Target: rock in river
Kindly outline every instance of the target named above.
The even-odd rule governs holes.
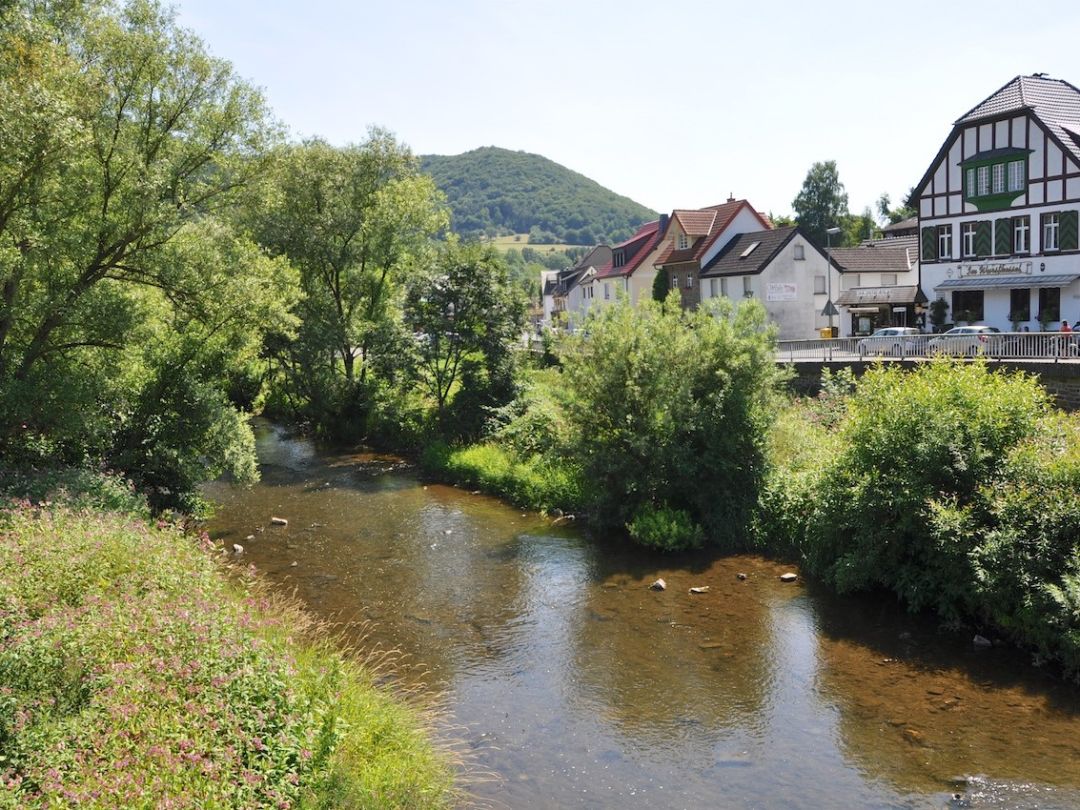
[[[973,639],[973,645],[977,648],[988,648],[992,646],[992,642],[984,636],[976,634]]]
[[[797,574],[790,572],[782,574],[779,578],[782,582],[789,583],[794,582],[798,579]]]
[[[747,575],[741,572],[736,574],[737,579],[741,581],[743,581],[747,580]]]
[[[665,590],[667,586],[665,580],[661,578],[659,578],[650,585],[649,588],[656,591],[661,591]]]
[[[244,547],[239,544],[233,544],[232,550],[235,555],[240,555],[244,553]]]
[[[689,588],[689,594],[704,594],[709,592],[711,586],[697,586]]]
[[[273,516],[271,519],[271,525],[278,526],[288,526],[288,520],[284,518]]]

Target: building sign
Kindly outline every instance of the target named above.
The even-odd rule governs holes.
[[[1032,262],[998,262],[978,264],[958,265],[958,278],[988,277],[1011,275],[1030,275],[1032,271]]]
[[[766,293],[766,301],[793,301],[797,300],[797,285],[794,283],[768,283]]]

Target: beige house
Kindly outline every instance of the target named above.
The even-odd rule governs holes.
[[[701,299],[699,276],[703,267],[717,256],[728,242],[737,234],[771,228],[771,222],[755,210],[747,201],[730,198],[725,203],[696,210],[676,209],[663,228],[655,264],[657,271],[669,275],[669,288],[679,290],[684,308],[695,308]]]
[[[637,232],[627,240],[611,247],[611,260],[598,268],[592,280],[592,291],[591,306],[606,306],[624,296],[635,306],[643,299],[651,298],[653,281],[656,271],[652,264],[659,242],[663,221],[666,217],[640,225]]]

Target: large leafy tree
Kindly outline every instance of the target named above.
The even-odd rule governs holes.
[[[268,147],[277,136],[258,92],[236,78],[229,64],[214,58],[155,1],[133,0],[119,9],[105,2],[41,3],[20,0],[0,10],[0,330],[0,441],[8,451],[35,445],[77,459],[114,452],[121,444],[136,476],[151,455],[170,456],[204,476],[227,468],[242,476],[250,475],[250,433],[222,393],[227,372],[248,358],[263,328],[287,329],[286,309],[291,292],[287,265],[268,260],[228,228],[219,216],[263,170]],[[206,406],[192,411],[159,386],[183,378]],[[182,412],[189,418],[185,429],[150,429]],[[175,487],[162,480],[162,492]]]
[[[416,379],[435,405],[437,417],[442,423],[453,393],[461,386],[458,396],[468,401],[470,411],[475,415],[482,406],[502,405],[512,394],[511,348],[524,329],[524,304],[519,293],[511,284],[505,264],[492,247],[473,244],[461,245],[451,241],[441,251],[437,259],[427,272],[413,277],[407,289],[404,314],[406,325],[413,335]]]
[[[270,347],[284,373],[284,383],[296,407],[324,427],[334,422],[363,396],[371,370],[386,365],[396,351],[402,285],[431,254],[434,237],[447,226],[448,214],[431,179],[419,174],[411,152],[385,130],[373,129],[363,143],[339,148],[316,139],[286,150],[276,173],[268,205],[256,215],[254,227],[260,242],[273,252],[286,257],[298,269],[305,298],[296,309],[303,323],[295,340],[275,340]]]
[[[848,197],[843,185],[840,181],[835,161],[814,162],[808,172],[801,189],[792,204],[798,225],[815,241],[823,246],[826,242],[826,232],[828,228],[841,227],[848,216]]]

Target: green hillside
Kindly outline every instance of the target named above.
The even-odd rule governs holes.
[[[431,175],[447,196],[452,210],[454,229],[463,234],[492,236],[527,232],[532,242],[558,242],[581,245],[620,241],[628,237],[639,224],[656,217],[655,212],[627,198],[616,194],[584,176],[539,155],[493,147],[485,147],[454,156],[427,155],[420,157],[422,169]]]

